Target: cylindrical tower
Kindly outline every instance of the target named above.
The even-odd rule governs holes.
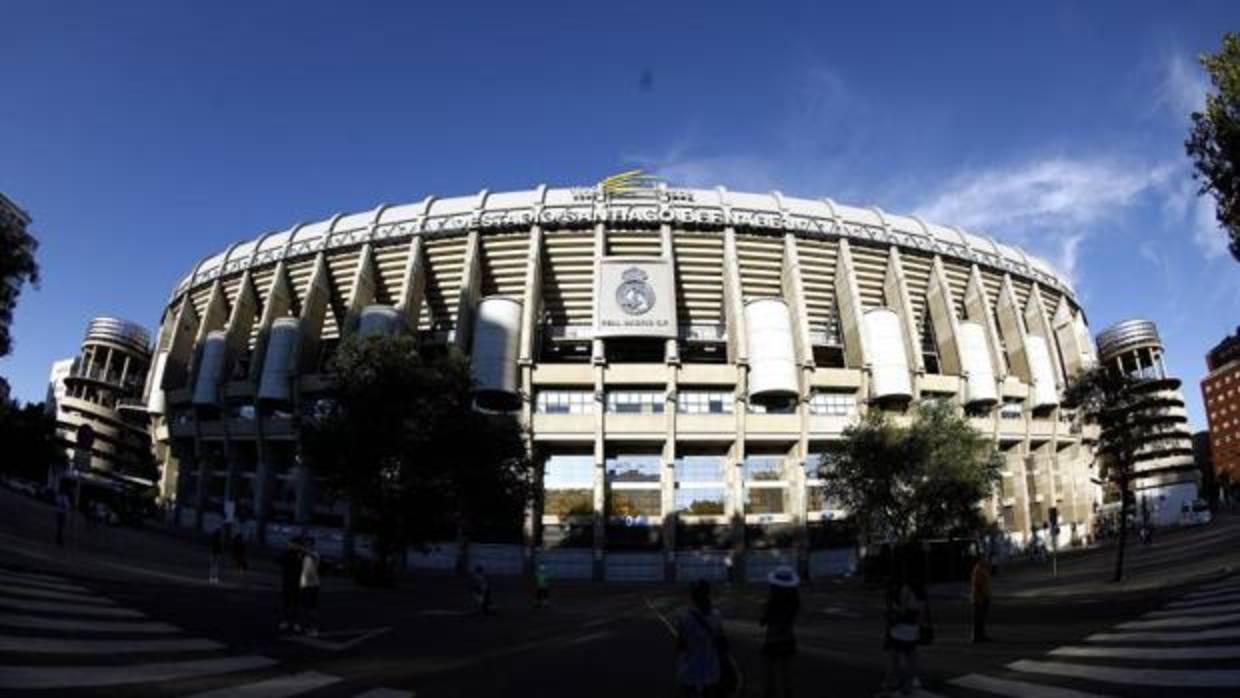
[[[142,399],[151,358],[149,332],[137,323],[111,317],[99,317],[89,323],[80,351],[64,379],[64,396],[57,401],[56,408],[58,438],[64,446],[73,469],[81,471],[99,471],[153,480],[146,412]],[[88,425],[94,436],[94,440],[84,444],[79,438],[79,430]]]
[[[1167,375],[1164,357],[1164,349],[1154,322],[1142,319],[1129,319],[1106,328],[1097,337],[1098,354],[1102,363],[1131,376],[1148,380],[1143,387],[1152,397],[1151,417],[1156,417],[1165,435],[1142,450],[1137,466],[1138,478],[1134,485],[1138,508],[1138,516],[1146,517],[1157,526],[1174,525],[1182,521],[1182,514],[1199,496],[1199,474],[1193,455],[1191,438],[1180,380]]]

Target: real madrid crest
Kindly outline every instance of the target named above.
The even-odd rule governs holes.
[[[622,273],[622,281],[616,291],[616,300],[618,305],[627,315],[642,315],[648,312],[653,308],[656,298],[654,290],[648,282],[648,273],[636,267],[631,267]]]

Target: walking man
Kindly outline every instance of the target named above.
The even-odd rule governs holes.
[[[309,637],[317,637],[319,632],[319,615],[318,608],[320,584],[319,572],[320,558],[315,549],[315,540],[307,537],[304,541],[300,581],[300,605],[302,613],[304,630]]]
[[[539,563],[536,569],[535,576],[536,598],[536,608],[545,608],[548,606],[549,590],[549,575],[545,563]]]
[[[990,565],[988,559],[983,556],[978,559],[973,568],[971,576],[971,594],[973,623],[972,642],[978,643],[990,641],[986,631],[986,624],[991,602],[992,592],[992,579]]]
[[[57,523],[56,542],[58,546],[64,547],[64,534],[69,508],[69,500],[66,494],[59,492],[56,497],[56,519]]]
[[[491,588],[482,566],[475,566],[472,582],[472,589],[475,600],[481,615],[489,615],[492,613],[491,604]]]
[[[290,540],[287,548],[282,552],[277,561],[281,571],[282,613],[282,619],[279,625],[281,631],[291,630],[295,632],[301,632],[300,617],[300,602],[299,598],[302,561],[300,538],[295,537]]]
[[[216,584],[219,582],[219,574],[220,558],[223,552],[224,538],[222,525],[212,533],[209,542],[209,550],[210,554],[209,567],[209,583]]]
[[[248,560],[246,542],[242,530],[238,527],[232,538],[231,544],[234,563],[235,567],[240,578],[244,581],[245,575],[248,569]]]

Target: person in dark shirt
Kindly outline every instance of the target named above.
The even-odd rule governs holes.
[[[762,659],[764,671],[764,696],[791,698],[793,681],[790,665],[792,657],[796,654],[796,639],[793,626],[799,611],[799,577],[791,567],[782,564],[768,575],[769,593],[760,622],[767,629],[762,649]]]
[[[224,531],[222,526],[215,529],[211,535],[209,541],[210,560],[209,561],[209,583],[215,584],[219,582],[219,575],[220,559],[223,552],[224,540]]]
[[[301,538],[293,538],[286,549],[282,552],[277,561],[281,571],[282,619],[278,627],[282,631],[291,629],[295,632],[300,632],[300,604],[299,600],[302,565]]]

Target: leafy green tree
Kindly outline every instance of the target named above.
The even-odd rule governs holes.
[[[13,349],[9,328],[22,285],[27,282],[37,284],[39,280],[39,268],[35,258],[38,243],[30,236],[16,222],[0,215],[0,358],[6,355]]]
[[[991,494],[1000,477],[1001,459],[991,440],[976,430],[948,405],[929,403],[917,407],[908,427],[897,424],[880,410],[868,410],[861,422],[845,429],[840,447],[826,454],[820,466],[826,497],[837,502],[847,512],[862,536],[871,541],[884,541],[899,545],[933,538],[973,534],[985,524],[980,505]]]
[[[303,453],[316,474],[325,479],[328,489],[352,504],[355,512],[373,528],[380,560],[404,546],[422,544],[454,534],[468,537],[516,531],[533,487],[523,434],[514,418],[480,413],[472,409],[472,382],[467,359],[455,351],[433,358],[424,357],[409,336],[350,337],[341,343],[329,365],[334,397],[320,402],[304,423]]]
[[[0,460],[0,467],[5,473],[40,482],[46,478],[49,466],[62,463],[65,457],[63,449],[57,444],[55,436],[56,423],[54,417],[48,414],[42,403],[28,403],[20,407],[16,401],[0,400],[0,444],[3,448],[4,455]]]
[[[1168,411],[1170,404],[1156,394],[1165,381],[1131,376],[1112,367],[1097,366],[1077,375],[1068,386],[1065,395],[1065,406],[1079,409],[1086,422],[1099,426],[1099,435],[1094,451],[1094,461],[1102,480],[1111,483],[1119,493],[1121,502],[1120,527],[1113,578],[1116,583],[1122,579],[1129,517],[1133,498],[1132,489],[1139,457],[1156,455],[1161,451],[1179,448],[1179,426],[1184,419]]]
[[[1216,216],[1219,223],[1229,232],[1231,254],[1240,262],[1240,36],[1234,33],[1226,33],[1223,38],[1221,47],[1217,54],[1205,54],[1198,59],[1210,76],[1214,91],[1206,96],[1205,112],[1194,112],[1191,116],[1193,125],[1185,145],[1187,153],[1194,161],[1195,171],[1194,176],[1200,183],[1200,194],[1212,193],[1216,200]]]

